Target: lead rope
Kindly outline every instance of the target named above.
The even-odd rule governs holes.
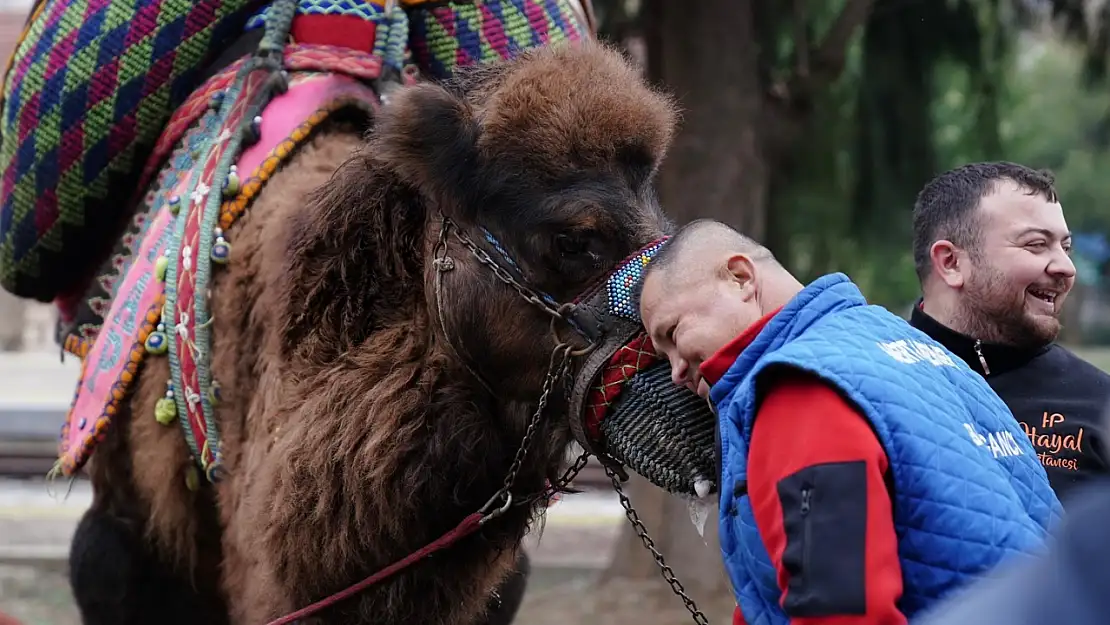
[[[268,625],[292,625],[300,619],[308,617],[351,597],[392,576],[426,557],[449,547],[460,540],[478,531],[484,524],[503,515],[513,506],[514,500],[511,490],[537,431],[541,419],[552,393],[568,371],[569,357],[573,350],[569,344],[559,344],[552,350],[543,389],[520,445],[500,489],[477,511],[468,515],[456,527],[414,552],[376,572],[359,582],[295,612],[268,623]]]

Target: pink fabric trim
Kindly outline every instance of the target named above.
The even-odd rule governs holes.
[[[157,211],[133,262],[125,275],[100,331],[83,362],[75,397],[62,431],[59,451],[63,474],[72,475],[82,467],[102,439],[138,372],[138,366],[146,355],[145,341],[159,317],[164,299],[164,283],[155,279],[155,263],[171,243],[176,218],[166,206]],[[241,178],[256,170],[278,145],[287,139],[303,121],[333,100],[358,94],[364,97],[375,97],[369,88],[346,76],[333,74],[292,74],[289,91],[274,98],[263,113],[259,141],[242,152],[236,164]],[[182,176],[174,193],[181,198],[182,210],[187,210],[192,200],[185,194],[191,176]],[[192,288],[179,283],[179,303],[193,307]],[[167,340],[178,340],[172,324],[165,323]],[[195,419],[191,418],[198,445],[204,446],[203,431],[197,431]],[[179,344],[179,354],[188,355],[191,350]],[[203,423],[198,404],[195,417]],[[182,368],[187,376],[186,361],[182,358]],[[189,336],[194,334],[190,323]],[[193,241],[194,257],[197,246]]]

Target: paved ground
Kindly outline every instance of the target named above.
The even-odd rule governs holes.
[[[75,482],[67,493],[65,481],[59,481],[50,486],[42,481],[0,480],[0,609],[24,621],[24,625],[76,625],[77,618],[65,579],[65,556],[75,523],[89,503],[91,495],[87,482]],[[553,590],[561,588],[576,589],[590,585],[597,573],[608,561],[613,544],[624,520],[623,512],[613,496],[597,493],[584,493],[567,497],[550,509],[542,534],[527,537],[526,544],[536,569],[530,588],[529,600],[549,601]]]
[[[35,561],[63,559],[75,524],[92,499],[88,482],[76,481],[69,489],[66,480],[58,480],[50,485],[40,480],[29,481],[0,479],[0,561]],[[623,510],[612,495],[597,493],[580,493],[558,502],[549,510],[542,534],[529,536],[526,543],[538,566],[555,567],[596,568],[604,566],[608,559],[611,542],[624,519]]]

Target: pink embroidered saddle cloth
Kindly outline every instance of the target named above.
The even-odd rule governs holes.
[[[83,361],[81,374],[74,399],[61,435],[58,466],[64,475],[71,476],[83,466],[104,436],[132,387],[142,362],[148,355],[147,340],[160,321],[166,284],[157,277],[159,259],[168,252],[174,238],[175,212],[170,205],[173,201],[186,202],[191,175],[188,170],[155,198],[161,203],[153,207],[132,261],[125,271],[103,324]],[[237,172],[247,172],[237,196],[222,203],[219,224],[226,232],[276,170],[330,113],[349,106],[370,110],[377,106],[378,96],[363,82],[346,74],[293,71],[290,76],[288,91],[275,97],[267,106],[256,129],[260,139],[243,150],[236,160]],[[232,117],[217,131],[222,136],[241,121]],[[163,183],[172,162],[161,171]],[[190,149],[186,140],[180,149]],[[206,163],[196,163],[193,167],[203,167]],[[153,418],[136,414],[134,418]]]

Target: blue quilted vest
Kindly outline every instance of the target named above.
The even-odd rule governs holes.
[[[899,543],[904,589],[899,608],[909,618],[1012,554],[1035,552],[1043,544],[1048,528],[1062,512],[1034,450],[1006,406],[980,376],[930,338],[881,307],[868,305],[857,287],[843,274],[830,274],[810,283],[774,317],[711,390],[711,400],[718,410],[721,441],[720,545],[738,602],[748,625],[788,625],[774,569],[757,529],[746,492],[748,447],[759,399],[759,375],[769,367],[798,369],[814,374],[840,390],[869,420],[889,459],[893,483],[894,522]]]

